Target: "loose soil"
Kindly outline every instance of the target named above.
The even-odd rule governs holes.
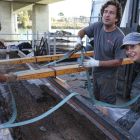
[[[31,124],[10,129],[11,132],[14,140],[97,140],[102,139],[103,136],[98,129],[94,126],[82,115],[77,112],[66,104],[65,105],[47,117],[41,120]],[[30,83],[27,81],[19,81],[10,83],[9,82],[12,93],[14,96],[16,103],[17,110],[18,114],[17,117],[16,122],[18,122],[30,119],[36,117],[50,109],[57,104],[61,100],[56,99],[48,94],[46,90],[45,92],[40,86],[34,85]],[[9,67],[8,65],[1,65],[0,72],[3,73],[7,73],[27,69],[27,66],[23,65],[13,65]],[[38,92],[36,92],[37,88],[39,92],[38,94],[39,94],[37,98],[33,94]],[[73,80],[70,81],[74,84]],[[83,82],[85,82],[84,79]]]

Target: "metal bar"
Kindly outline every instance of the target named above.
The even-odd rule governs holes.
[[[137,139],[128,132],[122,129],[113,122],[107,118],[102,114],[88,102],[88,104],[85,100],[85,99],[80,96],[76,96],[78,97],[75,97],[68,102],[68,104],[76,110],[83,114],[85,117],[91,121],[91,123],[101,130],[106,136],[108,138],[111,140],[117,140],[121,139],[126,140],[131,140],[131,139],[135,140]],[[70,92],[64,88],[59,84],[56,82],[54,78],[48,78],[49,86],[51,90],[52,90],[54,94],[53,95],[63,99],[63,98],[69,94],[70,94]],[[47,85],[48,87],[48,84]]]

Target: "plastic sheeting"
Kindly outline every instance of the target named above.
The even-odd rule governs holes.
[[[135,123],[132,128],[131,128],[129,132],[139,139],[140,139],[140,117]]]
[[[1,129],[0,132],[0,140],[13,140],[13,139],[9,130],[10,129]]]
[[[116,121],[125,115],[131,110],[129,109],[117,108],[103,107],[98,106],[97,109],[99,110],[105,115],[114,121]]]

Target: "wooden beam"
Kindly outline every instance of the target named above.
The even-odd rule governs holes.
[[[44,78],[57,76],[62,75],[81,72],[84,71],[88,70],[86,69],[88,68],[85,68],[81,66],[80,66],[77,64],[73,65],[71,65],[61,66],[53,67],[45,68],[37,70],[28,70],[14,73],[17,75],[17,80],[24,80],[35,79]],[[122,65],[129,64],[133,63],[133,61],[127,58],[123,61]]]
[[[19,72],[15,72],[15,73],[17,76],[17,80],[22,80],[37,79],[51,77],[62,75],[68,74],[81,72],[86,70],[88,68],[81,67],[77,64],[75,65],[59,66],[57,67],[45,68],[37,70],[28,70]]]
[[[57,54],[55,55],[48,55],[42,56],[30,57],[20,58],[5,60],[0,60],[0,64],[20,64],[29,63],[44,62],[48,62],[58,60],[64,57],[64,54]],[[81,54],[81,52],[79,52],[74,54],[69,58],[79,58]],[[93,51],[89,51],[85,53],[85,56],[93,56]]]
[[[62,58],[63,56],[64,58],[64,54],[57,54],[55,55],[47,55],[43,56],[29,57],[20,58],[12,59],[4,60],[0,60],[0,64],[20,64],[29,63],[44,62],[46,61],[47,62],[58,60]],[[122,65],[128,64],[132,64],[134,62],[130,59],[128,58],[125,58],[122,63]],[[79,58],[81,53],[82,52],[79,52],[74,54],[69,58]],[[92,56],[94,55],[93,51],[89,51],[85,53],[85,56]]]
[[[129,58],[125,58],[122,63],[122,65],[130,64],[135,63]]]

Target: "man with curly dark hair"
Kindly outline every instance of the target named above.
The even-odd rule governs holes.
[[[86,67],[93,67],[93,89],[96,99],[107,103],[114,104],[116,103],[116,94],[115,90],[116,82],[116,77],[118,66],[120,66],[125,55],[124,51],[120,49],[124,35],[123,33],[117,25],[121,20],[121,6],[119,2],[117,1],[109,0],[103,5],[101,9],[102,21],[91,24],[88,26],[82,29],[78,32],[78,37],[76,46],[81,45],[82,45],[82,38],[86,35],[90,38],[94,38],[94,58],[91,58],[84,61],[83,65]]]

